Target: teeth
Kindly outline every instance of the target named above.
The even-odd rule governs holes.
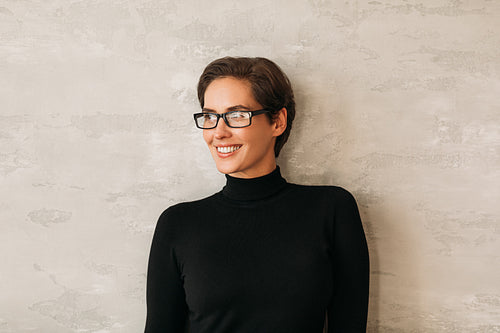
[[[239,149],[241,147],[239,146],[226,146],[224,147],[216,147],[218,152],[221,153],[230,153],[235,151]]]

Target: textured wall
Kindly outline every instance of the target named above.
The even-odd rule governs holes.
[[[190,115],[197,110],[195,86],[199,73],[210,60],[225,55],[262,55],[277,61],[290,76],[296,90],[299,113],[291,139],[279,162],[289,182],[342,185],[357,196],[372,256],[369,332],[500,332],[500,170],[500,1],[492,0],[271,1],[131,0],[0,1],[0,332],[141,332],[145,314],[145,274],[152,231],[160,212],[173,203],[203,197],[220,189],[225,180],[215,168]]]

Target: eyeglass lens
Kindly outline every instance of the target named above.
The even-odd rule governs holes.
[[[251,113],[244,111],[233,111],[225,113],[225,117],[227,124],[231,127],[247,127],[250,123]],[[212,113],[203,113],[197,115],[196,118],[197,125],[202,128],[207,129],[216,127],[218,122],[218,118],[222,118],[223,116]]]

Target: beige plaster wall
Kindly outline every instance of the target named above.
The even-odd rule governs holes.
[[[291,76],[296,92],[299,113],[291,139],[279,162],[288,181],[311,184],[334,184],[346,187],[357,197],[371,252],[371,296],[368,332],[500,332],[500,169],[500,1],[491,0],[270,1],[120,0],[0,0],[0,332],[141,332],[145,315],[145,274],[152,231],[160,212],[173,203],[199,198],[220,190],[225,178],[217,172],[190,115],[198,110],[194,84],[206,63],[223,55],[266,56],[276,61]]]

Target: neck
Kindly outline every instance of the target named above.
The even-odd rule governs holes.
[[[279,167],[277,167],[271,172],[263,176],[251,178],[244,178],[234,177],[231,175],[226,175],[227,182],[225,187],[223,188],[222,193],[225,197],[236,200],[257,200],[266,198],[271,196],[282,190],[287,184],[286,180],[281,175]]]
[[[236,178],[241,178],[248,179],[261,177],[271,173],[272,172],[277,168],[276,162],[274,161],[268,165],[262,167],[257,170],[251,169],[253,170],[247,171],[237,172],[229,174],[231,177]]]

